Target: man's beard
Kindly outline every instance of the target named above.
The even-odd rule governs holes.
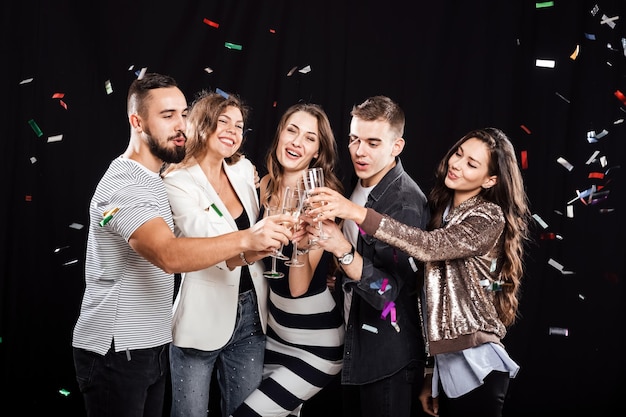
[[[150,150],[153,155],[160,159],[165,163],[178,163],[182,161],[185,157],[186,151],[185,147],[176,146],[172,149],[160,145],[159,141],[152,136],[148,131],[145,131],[146,136],[148,145]],[[166,143],[170,140],[175,138],[173,137],[169,137]]]

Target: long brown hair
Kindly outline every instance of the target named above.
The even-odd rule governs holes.
[[[266,157],[266,166],[268,171],[269,179],[265,195],[265,200],[261,204],[267,204],[273,195],[280,193],[283,175],[283,168],[278,159],[276,152],[281,132],[286,128],[289,117],[293,114],[300,111],[305,112],[316,118],[319,132],[319,146],[318,157],[313,159],[308,167],[321,167],[324,173],[325,185],[339,192],[343,193],[343,185],[334,172],[337,163],[338,147],[327,115],[320,105],[310,103],[300,102],[289,107],[282,116],[278,124],[273,140]]]
[[[445,185],[449,159],[465,141],[474,137],[485,143],[489,151],[488,175],[498,177],[494,187],[481,189],[480,194],[484,199],[501,206],[505,219],[502,277],[506,284],[501,291],[495,292],[495,306],[501,321],[507,326],[513,325],[517,317],[519,302],[518,297],[524,269],[523,259],[525,247],[530,239],[529,225],[530,219],[529,203],[513,145],[505,133],[496,128],[485,128],[470,131],[454,144],[439,164],[435,176],[435,184],[428,198],[432,214],[428,229],[440,228],[443,224],[443,213],[452,200],[455,191]]]

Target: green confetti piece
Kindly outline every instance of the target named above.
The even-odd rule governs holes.
[[[43,133],[37,124],[34,120],[35,119],[32,119],[28,121],[29,124],[37,136],[37,137],[41,137],[43,134]]]
[[[554,6],[554,2],[552,1],[548,1],[544,2],[537,2],[536,5],[536,9],[552,7]]]
[[[225,46],[226,48],[238,50],[242,50],[242,45],[240,45],[228,42],[225,42]]]
[[[113,215],[111,214],[110,214],[106,216],[99,222],[99,224],[102,228],[104,226],[112,219]]]
[[[70,395],[70,391],[69,391],[65,389],[60,389],[59,392],[61,395],[67,396],[66,397]]]
[[[210,207],[214,209],[219,216],[221,217],[223,216],[221,212],[213,202]]]

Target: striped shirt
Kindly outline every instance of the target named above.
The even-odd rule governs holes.
[[[120,157],[113,161],[97,186],[90,205],[90,220],[85,263],[85,290],[78,319],[73,332],[72,346],[105,355],[114,339],[116,351],[150,348],[171,342],[172,307],[174,284],[174,276],[163,271],[135,252],[128,243],[130,236],[145,222],[161,216],[173,231],[172,215],[165,187],[158,174],[148,170],[137,162]],[[107,212],[118,208],[104,226],[99,225]]]

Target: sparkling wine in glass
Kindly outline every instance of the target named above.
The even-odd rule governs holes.
[[[304,193],[299,186],[287,192],[283,207],[283,213],[291,215],[294,221],[292,227],[294,232],[298,230],[300,220],[299,219],[301,213],[304,200]],[[297,259],[297,241],[292,241],[293,245],[291,259],[285,261],[285,265],[293,267],[301,267],[305,264]]]
[[[315,187],[324,187],[324,174],[322,168],[318,167],[307,169],[303,174],[306,197],[310,197]],[[328,239],[328,236],[324,233],[323,226],[323,222],[320,220],[318,220],[318,228],[320,232],[318,238],[322,240]],[[316,208],[322,205],[322,201],[311,205],[312,208]],[[311,243],[316,243],[318,239],[311,239]]]

